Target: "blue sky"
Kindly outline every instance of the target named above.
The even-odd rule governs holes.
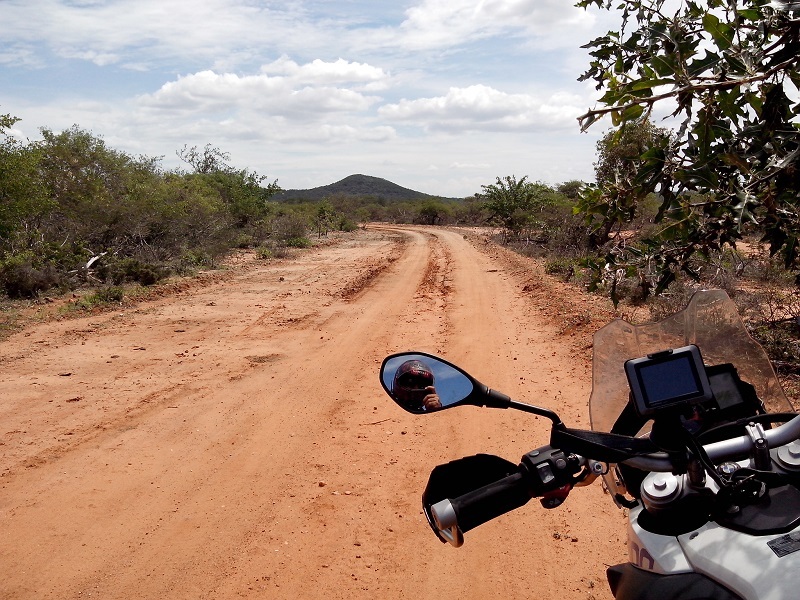
[[[592,180],[596,140],[611,124],[602,122],[581,135],[575,118],[592,105],[597,95],[592,85],[576,81],[589,63],[582,45],[617,24],[605,13],[574,8],[569,0],[419,0],[413,1],[321,0],[278,2],[259,0],[0,0],[0,113],[21,117],[13,134],[38,140],[40,126],[59,131],[75,124],[103,138],[110,147],[136,155],[161,156],[164,168],[183,167],[175,152],[185,146],[212,144],[230,154],[232,165],[256,171],[287,189],[323,186],[355,173],[385,178],[408,188],[448,197],[471,196],[499,176],[514,175],[553,184],[573,179]]]

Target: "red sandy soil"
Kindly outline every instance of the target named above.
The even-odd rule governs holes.
[[[416,227],[372,226],[285,260],[265,262],[250,256],[220,274],[203,278],[150,301],[84,317],[33,324],[0,343],[0,599],[67,599],[396,598],[422,599],[549,598],[609,599],[604,567],[625,560],[625,518],[597,483],[574,491],[562,507],[545,511],[537,501],[468,533],[462,549],[439,543],[420,510],[420,496],[433,466],[480,451],[514,460],[548,441],[548,421],[518,412],[466,407],[423,416],[405,414],[381,391],[377,370],[386,353],[415,349],[443,355],[488,385],[516,399],[555,409],[569,426],[587,427],[592,332],[611,317],[606,309],[544,275],[535,263],[499,248],[470,231]]]

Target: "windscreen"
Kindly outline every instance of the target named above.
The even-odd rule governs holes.
[[[769,412],[784,412],[793,410],[779,384],[766,354],[759,344],[750,337],[740,318],[735,305],[723,290],[711,290],[696,292],[685,309],[657,323],[634,325],[622,320],[616,320],[595,332],[593,348],[593,384],[589,405],[592,430],[610,432],[629,399],[630,390],[624,368],[625,361],[670,349],[694,344],[699,347],[706,366],[731,363],[735,366],[741,379],[753,385]],[[610,490],[614,494],[613,467],[605,479]],[[644,436],[649,430],[649,424],[638,433]]]

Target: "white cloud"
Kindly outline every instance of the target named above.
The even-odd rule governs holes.
[[[17,44],[0,49],[0,65],[4,65],[20,67],[36,67],[41,65],[41,60],[38,56],[34,48],[29,45]]]
[[[339,125],[325,124],[318,127],[304,128],[297,130],[285,131],[282,136],[276,139],[285,142],[294,142],[301,141],[317,143],[346,144],[356,142],[384,142],[396,138],[396,133],[393,128],[384,126],[369,128],[360,128],[350,125]]]
[[[545,47],[562,47],[569,43],[569,37],[559,33],[567,29],[573,31],[589,31],[596,18],[590,13],[559,0],[423,0],[406,10],[406,18],[397,28],[389,27],[373,30],[368,37],[370,42],[398,46],[414,50],[458,47],[477,40],[499,35],[516,35],[530,43],[530,39]]]
[[[587,63],[578,46],[596,35],[597,10],[587,13],[562,0],[405,0],[400,3],[380,3],[373,0],[303,0],[295,3],[259,0],[0,0],[3,12],[0,55],[0,110],[24,118],[18,129],[33,137],[39,125],[57,130],[75,124],[104,137],[109,145],[127,152],[164,156],[169,168],[177,147],[210,143],[231,153],[233,163],[275,176],[288,188],[324,185],[357,171],[376,175],[422,191],[452,196],[469,195],[498,176],[512,173],[558,181],[590,173],[595,135],[579,136],[575,118],[591,104],[590,86],[574,82]]]
[[[378,98],[365,96],[358,92],[346,89],[327,87],[308,87],[291,92],[288,105],[281,103],[280,109],[285,110],[285,115],[300,112],[306,115],[336,112],[359,112],[367,110]]]
[[[99,65],[118,64],[139,70],[182,61],[200,68],[234,72],[243,65],[261,64],[267,58],[285,53],[307,57],[351,56],[388,52],[397,62],[410,58],[409,53],[434,49],[448,50],[495,37],[514,37],[520,45],[547,47],[574,47],[577,35],[585,42],[599,12],[581,10],[562,0],[420,0],[405,10],[405,20],[365,20],[365,13],[398,12],[396,8],[361,6],[360,2],[343,3],[337,10],[328,3],[311,0],[299,3],[271,2],[264,0],[169,0],[106,0],[102,2],[69,2],[65,0],[3,0],[3,45],[36,44],[62,57],[85,59]],[[359,63],[347,63],[348,69]]]
[[[110,60],[151,65],[170,63],[177,59],[208,63],[216,60],[219,67],[229,64],[231,58],[252,60],[258,58],[248,53],[267,45],[292,47],[296,44],[311,43],[320,34],[302,20],[293,4],[272,8],[268,3],[244,2],[233,0],[172,0],[168,2],[161,0],[109,0],[102,2],[66,2],[62,0],[38,0],[34,5],[27,0],[3,0],[3,38],[6,43],[35,43],[45,45],[58,56],[104,62],[96,64],[110,64]]]
[[[120,62],[120,56],[116,53],[92,51],[77,51],[70,49],[63,50],[63,56],[67,58],[74,58],[91,62],[100,67],[114,64]]]
[[[331,63],[318,60],[300,66],[286,56],[264,67],[258,75],[219,74],[209,70],[181,77],[165,84],[155,93],[142,95],[139,102],[145,107],[186,112],[254,110],[265,111],[272,116],[318,120],[331,113],[356,113],[368,110],[380,98],[358,91],[359,84],[382,82],[388,78],[382,70],[363,63],[350,63],[341,59]],[[354,90],[344,86],[355,82]],[[273,77],[269,73],[279,73]]]
[[[353,83],[371,85],[377,84],[383,86],[387,85],[388,74],[381,68],[364,63],[350,62],[340,58],[334,62],[327,62],[317,59],[305,65],[299,65],[288,57],[284,55],[272,63],[262,66],[261,72],[267,75],[282,75],[297,83],[336,84]]]
[[[488,163],[470,163],[454,162],[450,164],[451,169],[464,170],[471,170],[486,169],[492,166]]]
[[[379,114],[387,119],[420,125],[429,130],[441,130],[455,132],[482,130],[490,131],[531,129],[538,130],[554,130],[575,126],[575,118],[580,112],[580,98],[564,94],[558,94],[546,99],[541,99],[525,94],[509,94],[484,85],[476,85],[465,88],[450,88],[447,94],[439,97],[404,100],[394,104],[387,104],[379,109]]]

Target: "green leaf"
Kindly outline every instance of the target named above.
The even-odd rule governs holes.
[[[629,88],[631,91],[635,91],[642,90],[664,85],[674,84],[674,79],[668,78],[661,78],[655,79],[640,80],[633,83]]]
[[[690,76],[695,77],[701,75],[720,62],[721,58],[718,54],[707,51],[705,57],[693,61],[688,64],[687,69]]]
[[[726,60],[728,72],[734,75],[747,75],[749,71],[747,64],[735,53],[731,51],[725,51],[724,54]]]
[[[721,159],[724,163],[735,167],[740,170],[744,174],[750,173],[750,166],[748,162],[741,156],[733,152],[728,152],[721,155]]]
[[[800,89],[800,71],[799,73],[797,69],[793,69],[789,70],[788,74],[794,86]]]
[[[798,238],[794,235],[787,238],[784,254],[784,264],[786,269],[790,269],[794,264],[798,256]]]
[[[697,265],[755,224],[769,242],[771,252],[781,254],[788,268],[800,267],[800,105],[797,95],[800,84],[800,44],[797,33],[797,20],[772,10],[769,0],[679,0],[598,0],[608,12],[619,10],[619,34],[595,46],[588,77],[598,84],[613,125],[633,131],[651,109],[658,115],[664,105],[680,121],[662,145],[642,146],[632,142],[628,134],[605,137],[599,145],[595,179],[604,192],[589,208],[600,233],[616,231],[634,216],[655,208],[660,236],[655,234],[646,259],[628,253],[619,263],[624,266],[636,265],[639,275],[658,278],[661,292],[676,276],[697,276]],[[661,200],[645,200],[648,191],[657,191]],[[663,148],[663,156],[655,156],[654,147]],[[600,286],[612,287],[607,277]],[[747,184],[746,193],[735,194]]]
[[[751,21],[756,21],[760,20],[761,16],[760,12],[756,9],[737,9],[737,14],[743,19]]]
[[[666,56],[653,56],[651,59],[651,64],[653,68],[660,77],[668,77],[674,75],[678,69],[675,57],[674,55],[668,55]]]
[[[741,232],[744,226],[749,223],[757,224],[758,222],[756,218],[750,209],[751,205],[754,204],[754,198],[747,196],[743,191],[737,191],[736,195],[738,202],[732,207],[734,212],[734,221],[737,226],[737,232]]]
[[[672,223],[661,229],[658,233],[658,238],[661,240],[676,240],[683,239],[689,229],[689,219],[687,218]]]
[[[661,272],[655,292],[655,295],[659,295],[664,292],[675,279],[675,275],[672,271],[665,267]]]
[[[590,112],[578,118],[580,128],[582,132],[585,132],[590,126],[601,118],[601,116],[594,112]]]
[[[744,94],[744,98],[752,109],[760,116],[763,106],[763,98],[757,94],[752,92],[748,92]]]
[[[729,25],[722,22],[714,14],[708,13],[703,17],[703,27],[712,37],[719,48],[723,50],[729,49],[732,44],[734,35],[734,29]]]
[[[644,112],[644,106],[637,104],[628,107],[622,112],[621,118],[623,122],[633,121],[639,118]]]

